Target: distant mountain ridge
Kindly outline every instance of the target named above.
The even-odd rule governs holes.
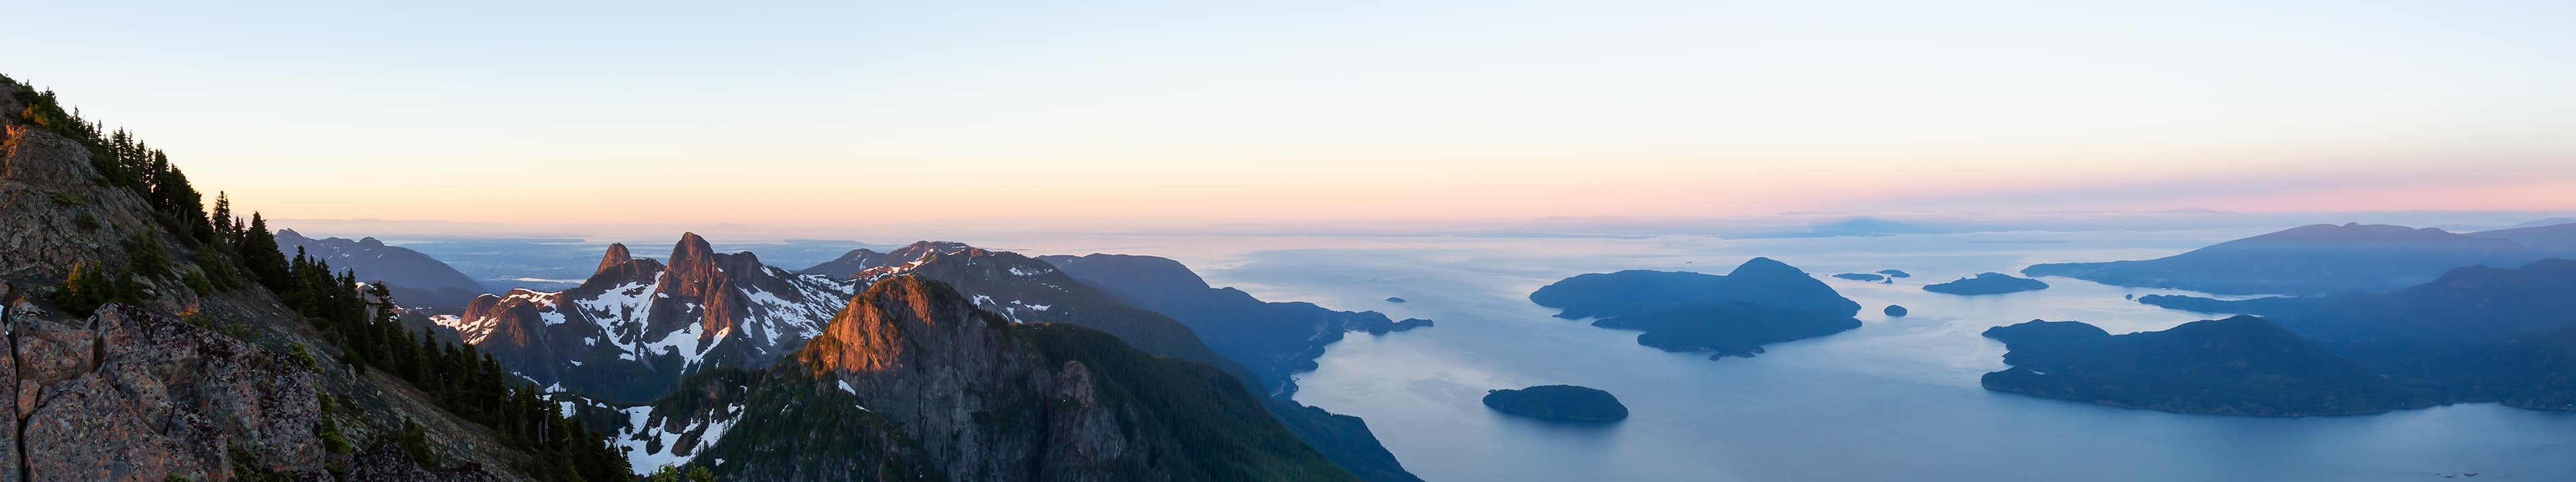
[[[381,281],[388,285],[396,298],[407,305],[449,309],[460,309],[476,297],[488,293],[487,289],[469,276],[432,257],[407,248],[387,245],[370,236],[356,240],[334,237],[315,239],[304,236],[290,228],[276,232],[279,249],[290,258],[300,249],[310,256],[330,262],[333,266],[351,270],[361,281]]]
[[[2350,294],[2317,298],[2267,298],[2231,301],[2164,295],[2141,297],[2140,303],[2193,311],[2263,315],[2360,365],[2443,400],[2468,402],[2499,401],[2524,408],[2576,410],[2576,361],[2576,297],[2576,260],[2546,259],[2517,268],[2470,267],[2454,269],[2435,281],[2383,294]]]
[[[2312,225],[2226,242],[2155,260],[2040,264],[2021,270],[2029,276],[2062,276],[2121,286],[2172,288],[2223,294],[2323,295],[2351,291],[2387,291],[2428,281],[2450,269],[2471,266],[2518,266],[2550,256],[2576,252],[2576,224],[2559,225],[2459,234],[2438,229],[2349,223],[2342,225]]]
[[[1082,281],[1106,289],[1133,305],[1163,313],[1187,325],[1219,353],[1256,371],[1263,385],[1273,393],[1294,392],[1295,386],[1289,374],[1315,369],[1314,359],[1322,354],[1325,346],[1341,340],[1346,332],[1384,333],[1430,324],[1425,320],[1406,320],[1402,324],[1374,311],[1353,312],[1337,311],[1302,302],[1265,302],[1235,288],[1214,288],[1178,261],[1152,256],[1093,254],[1078,257],[1063,255],[1038,257]]]

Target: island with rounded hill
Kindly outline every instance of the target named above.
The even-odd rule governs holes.
[[[1629,410],[1608,392],[1586,387],[1567,385],[1546,385],[1517,389],[1492,389],[1482,400],[1483,404],[1498,411],[1514,415],[1551,420],[1581,422],[1611,422],[1623,420],[1629,416]]]
[[[1986,272],[1973,277],[1938,284],[1926,285],[1923,289],[1931,292],[1958,295],[1977,295],[2000,294],[2047,289],[2050,286],[2045,283],[2034,279],[2016,277],[2000,273]]]
[[[1899,305],[1895,305],[1891,304],[1884,308],[1883,313],[1888,316],[1895,317],[1902,317],[1907,315],[1909,311],[1905,308]]]
[[[1910,273],[1901,270],[1891,269],[1884,269],[1876,272],[1876,273],[1885,275],[1891,278],[1907,278],[1911,276]]]
[[[1676,352],[1713,351],[1711,358],[1747,357],[1764,352],[1763,345],[1820,337],[1861,327],[1863,323],[1856,318],[1862,307],[1804,271],[1772,259],[1756,257],[1724,275],[1636,270],[1578,275],[1543,287],[1529,296],[1534,303],[1563,311],[1554,316],[1567,319],[1594,318],[1593,326],[1641,331],[1637,343]]]
[[[1389,297],[1384,299],[1385,302],[1394,303],[1405,303],[1408,301],[1403,298],[1399,297]]]

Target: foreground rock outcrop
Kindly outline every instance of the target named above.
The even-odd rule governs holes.
[[[261,350],[240,341],[133,306],[112,304],[85,320],[51,320],[41,307],[22,301],[8,308],[8,329],[13,357],[0,372],[16,393],[6,401],[14,416],[9,448],[25,447],[20,466],[31,480],[158,480],[169,475],[218,479],[238,465],[288,473],[323,473],[323,448],[314,431],[320,419],[314,372],[287,356]]]

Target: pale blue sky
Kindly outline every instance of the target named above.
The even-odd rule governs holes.
[[[179,160],[201,184],[280,217],[481,220],[531,223],[624,221],[865,224],[938,218],[1371,219],[1736,215],[1796,211],[2159,209],[2196,206],[2245,211],[2576,209],[2576,9],[2576,2],[993,2],[851,2],[743,7],[693,3],[551,6],[530,2],[384,6],[351,2],[155,3],[7,1],[12,30],[0,72],[57,89],[92,117],[135,129]]]

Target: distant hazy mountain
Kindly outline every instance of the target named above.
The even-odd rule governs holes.
[[[669,264],[632,257],[624,244],[611,244],[590,279],[561,292],[539,292],[523,289],[473,299],[461,316],[435,318],[439,324],[457,330],[462,338],[490,353],[507,368],[539,382],[613,400],[640,401],[659,396],[687,374],[715,365],[765,367],[820,330],[858,287],[854,281],[793,273],[763,264],[751,253],[716,253],[696,234],[685,234],[672,250]]]
[[[835,278],[849,278],[866,269],[875,266],[874,262],[882,258],[885,254],[862,248],[853,250],[837,258],[796,272],[798,273],[820,275]]]
[[[1539,305],[1563,310],[1556,317],[1571,319],[1596,318],[1594,326],[1645,331],[1637,338],[1640,344],[1675,351],[1714,350],[1714,358],[1762,354],[1762,345],[1828,335],[1862,326],[1855,317],[1861,305],[1839,295],[1824,283],[1791,266],[1770,259],[1756,257],[1724,276],[1688,272],[1630,271],[1578,275],[1544,287],[1529,295]]]
[[[1890,220],[1872,217],[1855,217],[1838,221],[1810,224],[1806,229],[1753,234],[1745,237],[1770,238],[1864,236],[1878,236],[1902,234],[1927,234],[1957,232],[1952,229],[1916,223]]]
[[[372,237],[351,240],[337,237],[312,239],[290,229],[277,232],[278,248],[290,258],[300,249],[310,256],[328,261],[334,268],[352,270],[361,281],[381,281],[387,283],[396,299],[408,306],[457,309],[476,297],[486,293],[485,288],[471,278],[434,258],[407,248],[387,245]]]
[[[2500,401],[2528,408],[2576,410],[2576,387],[2567,383],[2576,376],[2576,319],[2576,261],[2549,259],[2514,269],[2482,267],[2459,268],[2425,284],[2383,294],[2355,294],[2317,298],[2270,298],[2236,301],[2170,296],[2140,297],[2140,303],[2205,312],[2257,314],[2273,318],[2284,326],[2357,363],[2428,394],[2450,401]]]
[[[2576,256],[2576,221],[2564,223],[2465,233],[2466,236],[2510,240],[2532,248],[2544,255],[2565,257]]]
[[[1981,385],[1993,390],[2119,406],[2180,412],[2251,416],[2301,416],[2367,414],[2430,405],[2425,400],[2398,385],[2262,319],[2248,316],[2188,323],[2163,331],[2113,335],[2081,322],[2031,322],[1989,329],[1984,336],[2006,342],[2008,369],[1983,375]]]
[[[1295,390],[1289,374],[1315,369],[1314,359],[1322,354],[1325,346],[1343,339],[1343,333],[1353,331],[1379,333],[1428,325],[1426,320],[1410,320],[1400,323],[1374,311],[1358,312],[1335,311],[1304,302],[1264,302],[1235,288],[1214,288],[1178,261],[1150,256],[1094,254],[1080,257],[1058,255],[1039,257],[1081,281],[1109,290],[1133,305],[1165,314],[1189,326],[1217,352],[1254,370],[1270,393],[1286,393]]]
[[[2569,224],[2576,224],[2576,218],[2562,217],[2552,217],[2521,223],[2510,227],[2515,228],[2523,228],[2549,226]]]
[[[2224,294],[2271,294],[2316,295],[2350,291],[2385,291],[2428,281],[2448,270],[2468,266],[2520,266],[2567,247],[2555,245],[2533,246],[2521,241],[2546,239],[2576,225],[2531,228],[2462,235],[2431,228],[2419,229],[2388,225],[2318,224],[2231,241],[2164,258],[2141,261],[2039,264],[2021,270],[2025,275],[2069,277],[2122,286],[2174,288]]]

